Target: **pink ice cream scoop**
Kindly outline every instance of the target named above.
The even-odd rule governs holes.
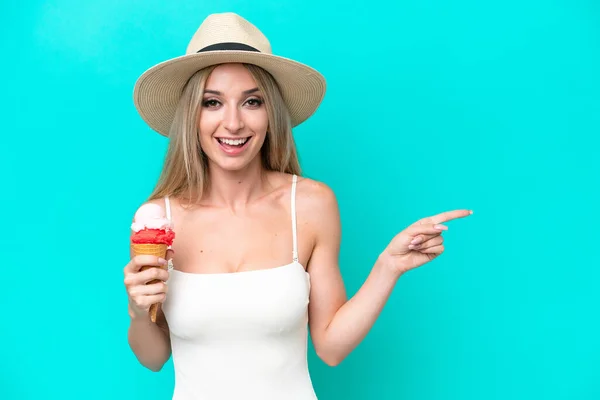
[[[134,221],[131,226],[132,231],[138,232],[144,229],[157,229],[166,230],[171,228],[171,222],[167,219],[163,208],[157,204],[147,203],[140,207],[135,214]]]

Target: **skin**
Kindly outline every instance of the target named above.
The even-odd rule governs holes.
[[[201,146],[208,158],[211,187],[197,208],[183,209],[175,198],[172,202],[172,216],[175,228],[187,234],[179,236],[167,258],[172,258],[177,269],[192,273],[228,273],[284,266],[291,262],[292,236],[289,218],[291,175],[263,170],[260,159],[260,152],[268,127],[267,113],[253,78],[242,65],[226,64],[216,68],[208,79],[199,125]],[[428,263],[445,252],[442,234],[447,228],[444,223],[471,215],[470,210],[454,210],[421,219],[398,233],[379,256],[364,284],[352,298],[348,299],[338,264],[341,234],[339,209],[334,193],[326,184],[305,178],[299,178],[296,195],[299,262],[312,275],[309,309],[309,325],[314,346],[319,357],[330,366],[337,365],[362,341],[377,319],[397,281],[404,273]],[[133,256],[124,270],[124,281],[129,297],[130,328],[129,337],[131,347],[142,364],[153,370],[159,370],[170,356],[168,326],[163,314],[159,312],[157,324],[149,323],[148,310],[151,303],[164,301],[168,288],[164,283],[168,278],[168,272],[157,268],[139,272],[142,265],[159,265],[167,262],[150,256]],[[228,156],[219,148],[218,137],[236,138],[251,137],[247,148],[240,156]],[[161,283],[146,285],[150,279],[161,279]],[[163,201],[153,201],[163,207]]]

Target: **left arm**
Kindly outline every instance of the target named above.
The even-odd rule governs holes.
[[[470,211],[462,210],[445,213],[418,221],[396,236],[379,256],[365,282],[351,299],[347,300],[345,289],[338,263],[341,235],[340,217],[337,202],[333,193],[327,186],[314,182],[311,191],[311,209],[313,232],[315,239],[313,250],[307,268],[311,277],[311,296],[309,306],[309,324],[314,346],[319,357],[330,366],[338,365],[366,336],[379,316],[397,281],[404,272],[417,267],[439,256],[444,251],[441,233],[448,228],[438,224],[453,219],[470,215]]]
[[[338,258],[341,239],[341,231],[338,204],[332,191],[323,185],[318,185],[316,197],[312,215],[317,216],[314,247],[307,268],[311,276],[311,297],[309,305],[309,321],[312,340],[317,354],[327,365],[334,366],[340,363],[365,337],[374,324],[389,297],[396,282],[400,275],[388,269],[380,256],[364,284],[352,298],[348,300],[338,264]]]

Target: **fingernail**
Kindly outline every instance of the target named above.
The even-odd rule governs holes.
[[[411,244],[416,244],[421,242],[422,240],[423,239],[419,236],[420,237],[415,237],[411,242]]]
[[[438,225],[440,224],[434,226],[434,228],[438,230],[446,230],[449,228],[443,225]]]
[[[162,258],[158,258],[158,262],[161,264],[166,264],[167,262],[166,260]]]

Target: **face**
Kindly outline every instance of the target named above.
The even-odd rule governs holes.
[[[268,125],[267,111],[262,96],[252,75],[242,64],[224,64],[216,67],[207,80],[203,97],[199,119],[200,144],[212,167],[216,167],[231,171],[237,171],[246,167],[253,162],[260,162],[260,150],[264,142]]]

